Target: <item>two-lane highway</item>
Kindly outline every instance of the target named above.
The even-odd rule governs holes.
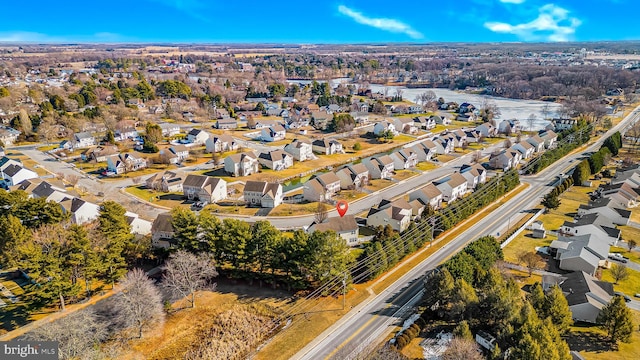
[[[517,195],[486,216],[411,270],[392,284],[383,292],[368,300],[369,302],[345,315],[335,326],[332,332],[321,335],[296,354],[292,359],[325,359],[333,357],[351,359],[371,343],[376,343],[392,329],[391,325],[396,325],[406,313],[398,310],[406,307],[421,291],[420,280],[425,272],[436,267],[467,244],[481,236],[489,234],[494,235],[499,230],[512,214],[537,206],[545,194],[551,190],[550,184],[557,179],[558,174],[565,173],[573,167],[572,160],[577,156],[565,157],[535,176],[523,177],[522,181],[530,185],[529,189]],[[620,123],[586,149],[586,151],[596,151],[606,137],[619,130],[623,132],[640,117],[640,106]]]

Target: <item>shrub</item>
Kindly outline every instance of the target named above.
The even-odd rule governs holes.
[[[358,142],[356,142],[353,146],[353,150],[358,151],[362,149],[362,145]]]

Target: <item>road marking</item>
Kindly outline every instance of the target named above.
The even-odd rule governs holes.
[[[375,320],[380,316],[379,314],[375,314],[367,322],[360,327],[352,334],[333,350],[325,359],[329,359],[337,352],[350,342],[352,340]],[[391,307],[392,305],[391,303],[387,303],[387,304],[384,308],[385,310]]]

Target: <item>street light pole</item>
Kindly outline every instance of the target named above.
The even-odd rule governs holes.
[[[343,298],[342,309],[344,310],[346,306],[346,273],[342,281],[343,289]]]

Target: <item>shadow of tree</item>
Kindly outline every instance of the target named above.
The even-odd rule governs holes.
[[[565,338],[571,350],[579,351],[583,351],[599,353],[611,351],[616,349],[613,343],[610,342],[605,335],[591,332],[572,332]]]

